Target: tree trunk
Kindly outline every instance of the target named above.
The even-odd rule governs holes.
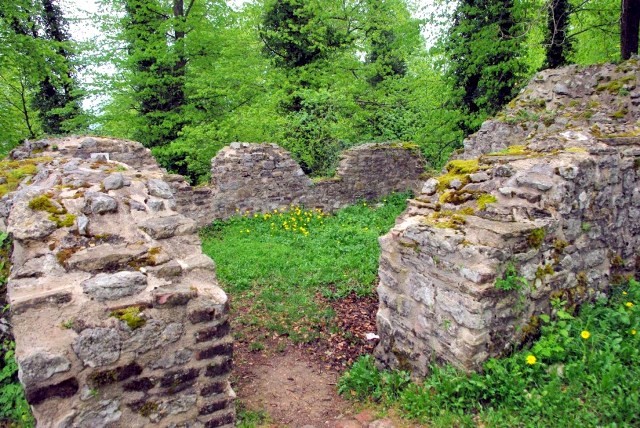
[[[621,25],[621,53],[622,59],[629,59],[632,54],[638,54],[640,19],[640,0],[622,0]]]
[[[547,34],[545,42],[546,57],[545,64],[545,68],[557,68],[566,65],[568,62],[567,58],[568,54],[571,50],[571,43],[567,36],[567,32],[569,27],[569,21],[570,5],[568,0],[551,0],[548,13],[547,30]]]

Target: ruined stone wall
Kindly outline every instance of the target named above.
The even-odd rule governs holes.
[[[19,374],[39,427],[105,427],[180,426],[233,427],[235,418],[234,393],[230,386],[232,338],[229,332],[227,296],[217,285],[213,262],[201,252],[195,221],[178,213],[171,188],[163,178],[163,172],[145,156],[149,153],[138,144],[100,139],[67,138],[26,145],[13,152],[13,157],[26,158],[35,155],[45,158],[37,174],[0,202],[14,246],[8,292]],[[109,160],[92,152],[110,152]]]
[[[414,147],[397,144],[367,144],[355,147],[342,153],[335,177],[314,181],[305,175],[298,163],[293,160],[288,152],[274,144],[233,143],[223,149],[212,159],[211,182],[209,186],[190,187],[179,178],[172,186],[179,201],[179,208],[183,214],[196,220],[199,225],[206,225],[215,219],[226,218],[240,212],[262,212],[286,208],[292,204],[332,211],[362,199],[374,199],[395,191],[417,190],[425,165],[419,153]]]
[[[468,370],[478,369],[487,358],[503,354],[536,330],[539,313],[551,313],[550,300],[556,296],[575,306],[606,292],[612,282],[624,281],[625,275],[638,275],[640,264],[640,68],[637,59],[622,64],[553,70],[539,73],[514,102],[495,119],[484,124],[479,132],[465,141],[465,152],[451,162],[441,176],[429,179],[390,232],[381,238],[378,327],[381,340],[376,350],[377,359],[385,366],[412,370],[415,375],[426,375],[430,362],[448,362]],[[511,282],[520,290],[507,291],[496,288],[496,279],[505,277],[507,269],[520,279]]]

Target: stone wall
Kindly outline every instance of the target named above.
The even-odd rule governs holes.
[[[206,225],[214,219],[225,218],[241,212],[260,212],[286,208],[292,204],[331,211],[353,203],[360,199],[375,199],[395,191],[417,190],[425,167],[424,161],[415,147],[398,144],[367,144],[355,147],[342,153],[335,177],[314,181],[305,175],[298,163],[293,160],[288,152],[274,144],[233,143],[223,149],[212,159],[211,182],[210,186],[189,187],[179,176],[173,185],[181,212],[197,221],[199,225]]]
[[[375,354],[383,366],[413,370],[414,375],[425,375],[431,362],[448,362],[467,370],[478,369],[487,358],[503,354],[536,331],[541,313],[551,313],[550,300],[557,296],[574,307],[606,292],[611,283],[623,281],[627,275],[638,275],[640,265],[640,71],[637,59],[620,64],[582,68],[575,67],[541,72],[507,109],[465,142],[465,152],[451,162],[441,176],[429,179],[390,232],[381,238],[378,327],[381,340]],[[504,277],[509,269],[516,290],[507,291],[496,288],[496,279]]]
[[[201,252],[195,221],[176,212],[176,201],[160,169],[148,158],[148,152],[137,143],[91,138],[68,138],[25,145],[12,153],[14,158],[28,159],[33,154],[44,159],[37,174],[0,202],[14,246],[8,292],[19,374],[39,427],[177,426],[232,427],[235,420],[234,393],[229,384],[233,341],[229,331],[227,296],[217,285],[213,262]]]

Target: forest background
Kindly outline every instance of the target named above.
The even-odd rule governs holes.
[[[74,133],[102,135],[136,140],[151,148],[160,163],[170,171],[183,174],[194,184],[208,180],[209,162],[219,149],[233,141],[277,143],[289,150],[311,176],[332,175],[340,150],[366,142],[397,141],[418,146],[433,168],[439,168],[469,133],[476,131],[482,122],[509,101],[537,70],[574,63],[584,65],[620,60],[621,0],[472,0],[420,2],[408,0],[252,0],[240,6],[220,0],[101,0],[99,10],[74,23],[97,35],[89,41],[73,40],[68,25],[79,14],[69,12],[71,0],[17,0],[0,4],[0,155],[27,138]],[[622,58],[630,55],[623,41]]]

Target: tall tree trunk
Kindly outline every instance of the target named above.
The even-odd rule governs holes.
[[[568,62],[567,57],[572,48],[570,40],[567,36],[569,25],[569,21],[570,5],[568,0],[551,0],[549,7],[547,25],[547,33],[545,43],[546,56],[545,65],[546,68],[557,68],[566,65]]]
[[[621,23],[621,53],[622,59],[629,59],[632,54],[638,54],[640,21],[640,0],[622,0]]]

